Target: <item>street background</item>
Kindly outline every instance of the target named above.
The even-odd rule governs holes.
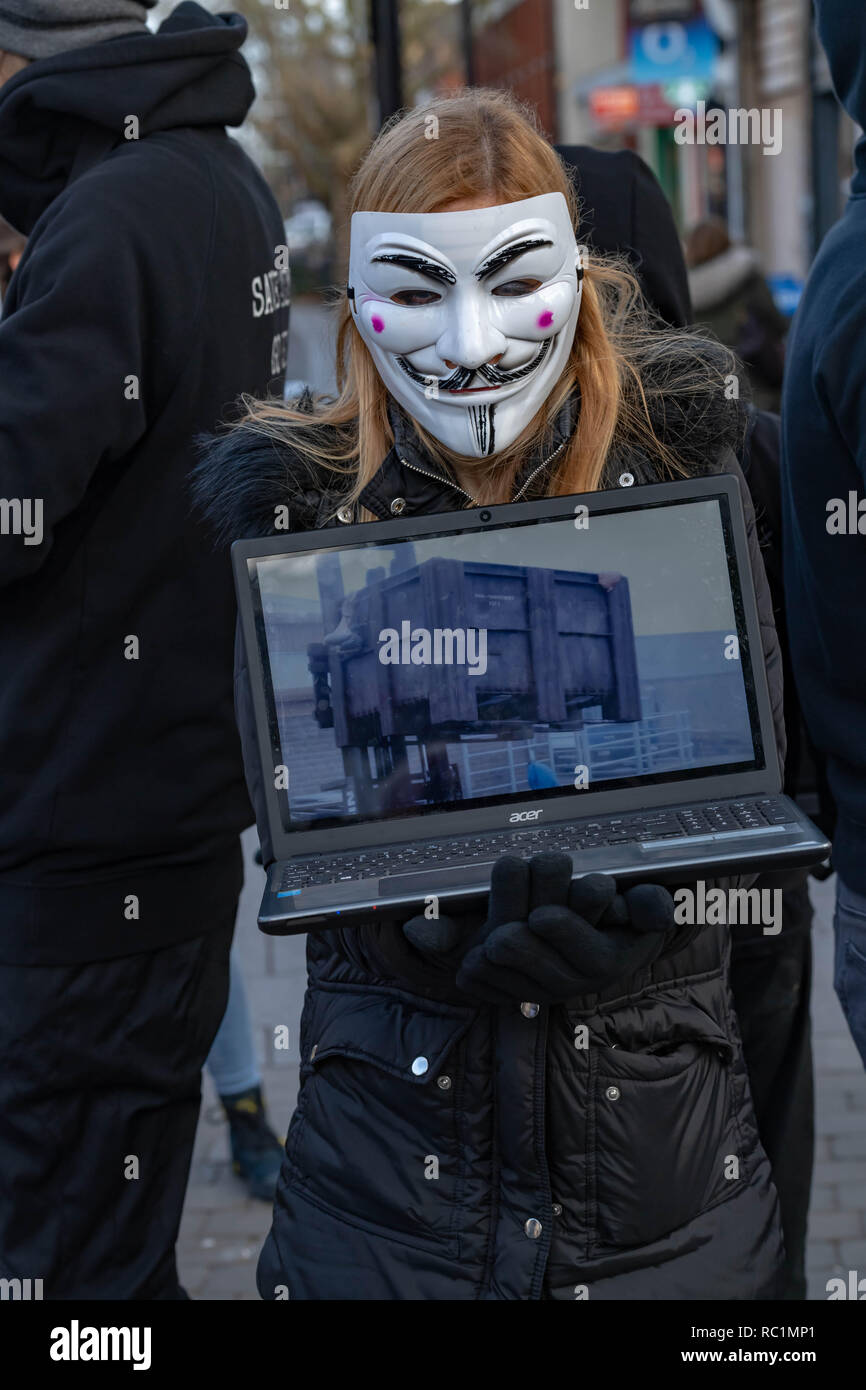
[[[857,129],[835,100],[823,51],[813,30],[811,0],[233,0],[200,0],[209,10],[237,9],[247,19],[250,34],[243,51],[253,71],[258,96],[238,137],[260,164],[285,215],[295,293],[346,280],[348,180],[379,127],[394,112],[471,84],[505,88],[530,105],[550,142],[636,151],[652,168],[670,202],[682,238],[708,215],[722,220],[733,242],[754,248],[783,313],[792,313],[816,248],[843,210]],[[768,123],[742,141],[726,129],[719,143],[709,131],[684,141],[679,115],[703,111],[754,111]],[[149,19],[153,28],[165,19],[177,0],[160,0]]]

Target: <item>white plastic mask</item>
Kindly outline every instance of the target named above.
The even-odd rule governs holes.
[[[349,292],[355,323],[390,394],[434,437],[457,454],[482,457],[505,449],[528,424],[560,378],[572,346],[581,303],[583,270],[565,197],[556,192],[489,208],[420,214],[357,211],[351,221]]]

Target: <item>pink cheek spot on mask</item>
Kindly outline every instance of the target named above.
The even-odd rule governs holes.
[[[377,333],[381,333],[384,329],[385,326],[384,321],[379,315],[373,315],[371,318],[371,323],[373,330]]]
[[[537,322],[539,328],[547,328],[552,325],[554,316],[552,311],[547,310],[540,315]]]

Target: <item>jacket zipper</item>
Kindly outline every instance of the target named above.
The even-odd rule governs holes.
[[[569,441],[565,439],[555,450],[536,467],[526,480],[521,488],[512,500],[518,502],[536,475],[552,461],[561,451]]]
[[[473,505],[477,505],[477,501],[463,489],[449,480],[410,463],[401,456],[398,455],[400,463],[405,467],[422,475],[437,481],[443,483],[457,491],[467,498]]]
[[[479,505],[476,499],[463,489],[449,480],[441,476],[423,469],[409,462],[403,457],[398,455],[400,463],[405,467],[422,475],[449,486],[462,495],[475,505]],[[519,491],[512,500],[515,501],[519,500],[537,474],[549,464],[562,450],[569,441],[564,439],[556,449],[536,466]]]

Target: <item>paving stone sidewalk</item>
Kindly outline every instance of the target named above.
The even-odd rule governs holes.
[[[866,1077],[832,989],[832,915],[835,884],[811,882],[816,911],[814,938],[815,972],[813,1006],[818,1132],[808,1258],[810,1299],[825,1299],[827,1279],[854,1270],[866,1277]],[[258,1299],[255,1283],[256,1261],[270,1223],[270,1206],[247,1199],[228,1162],[227,1131],[208,1074],[178,1248],[181,1278],[192,1299]],[[268,938],[257,931],[255,918],[265,876],[251,860],[256,838],[251,831],[246,835],[247,870],[236,930],[262,1068],[266,1097],[275,1127],[282,1136],[295,1102],[298,1082],[297,1033],[305,983],[304,937]],[[288,1024],[291,1044],[288,1052],[273,1049],[274,1027]]]

